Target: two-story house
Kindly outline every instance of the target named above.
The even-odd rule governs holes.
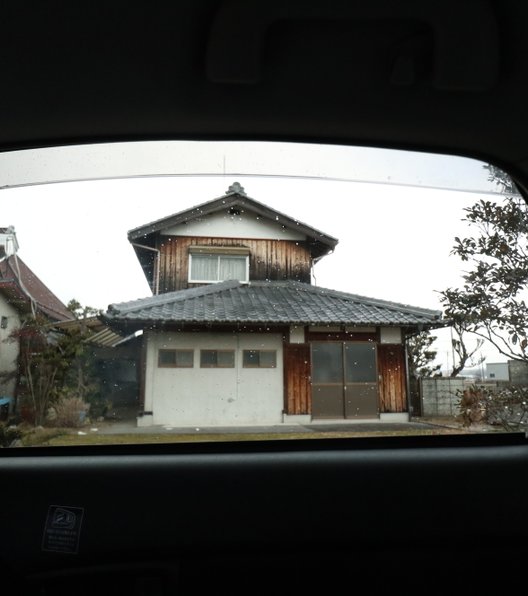
[[[127,333],[143,329],[143,341],[140,425],[160,424],[183,426],[276,424],[320,420],[408,420],[409,408],[406,373],[405,339],[409,334],[445,325],[440,312],[361,296],[312,285],[312,268],[317,261],[334,250],[337,239],[248,197],[239,183],[234,183],[224,196],[132,230],[127,234],[151,287],[154,295],[140,300],[110,305],[105,317],[109,324]]]

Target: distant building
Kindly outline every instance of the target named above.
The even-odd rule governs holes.
[[[509,362],[501,362],[497,363],[486,363],[486,380],[503,381],[509,381],[510,379]]]

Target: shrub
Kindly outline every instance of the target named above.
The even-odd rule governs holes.
[[[90,416],[92,420],[96,420],[100,418],[104,418],[112,407],[112,402],[105,398],[99,395],[88,397]]]
[[[462,391],[458,390],[457,393],[460,397],[458,404],[458,406],[464,427],[468,427],[474,424],[478,424],[484,421],[486,416],[485,407],[484,390],[476,386],[472,386]]]
[[[0,447],[8,447],[12,445],[15,440],[21,440],[23,436],[23,432],[18,428],[14,426],[10,426],[2,423],[0,423]]]
[[[83,426],[90,406],[84,402],[80,397],[62,397],[54,404],[53,409],[54,413],[53,418],[54,425],[58,427],[79,427]]]
[[[493,394],[487,396],[486,411],[486,417],[489,424],[502,426],[505,430],[512,431],[524,429],[528,422],[528,387],[520,386],[509,386]]]
[[[460,410],[464,426],[470,426],[474,424],[483,423],[495,426],[500,426],[508,431],[516,431],[525,428],[528,424],[528,387],[511,385],[503,388],[488,388],[475,385],[459,393],[461,397],[458,406]]]

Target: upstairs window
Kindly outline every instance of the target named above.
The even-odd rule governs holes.
[[[245,282],[249,282],[249,252],[247,249],[233,248],[234,249],[224,248],[217,250],[207,246],[207,249],[199,247],[191,247],[189,258],[189,282],[206,283],[212,283],[230,280],[234,280]]]

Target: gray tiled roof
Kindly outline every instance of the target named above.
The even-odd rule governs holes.
[[[345,293],[293,281],[277,281],[273,282],[257,281],[246,284],[235,281],[228,281],[210,285],[168,293],[133,301],[110,305],[105,317],[108,321],[152,324],[156,323],[253,324],[257,323],[278,324],[314,324],[383,325],[438,327],[445,325],[440,311],[427,309]]]

